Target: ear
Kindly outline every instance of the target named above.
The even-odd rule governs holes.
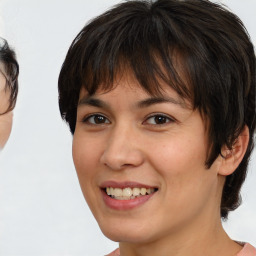
[[[220,175],[227,176],[233,173],[237,168],[241,162],[247,149],[248,144],[249,140],[249,130],[247,126],[245,124],[245,126],[237,139],[232,147],[232,149],[228,149],[225,145],[222,149],[222,161],[218,172]]]

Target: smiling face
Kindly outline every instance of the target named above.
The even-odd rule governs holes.
[[[12,125],[12,119],[13,115],[12,111],[6,112],[8,113],[3,114],[7,109],[9,105],[10,92],[9,90],[5,88],[6,83],[6,79],[2,73],[0,71],[0,150],[3,148],[7,141],[9,137],[11,131]]]
[[[162,97],[153,97],[140,88],[137,81],[127,76],[121,78],[115,88],[108,92],[97,92],[92,96],[88,96],[84,89],[81,90],[77,113],[77,121],[73,141],[73,157],[83,194],[103,233],[112,240],[118,241],[142,243],[153,241],[182,232],[199,225],[219,218],[221,191],[223,183],[218,176],[219,158],[214,162],[210,169],[206,169],[205,164],[207,148],[207,137],[204,123],[198,111],[195,111],[169,87],[163,85],[164,92]]]

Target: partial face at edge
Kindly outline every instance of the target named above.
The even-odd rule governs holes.
[[[122,78],[115,89],[106,93],[98,92],[92,97],[87,97],[86,92],[82,89],[80,95],[80,101],[77,112],[77,121],[73,141],[73,157],[83,194],[103,233],[112,240],[130,242],[150,242],[185,229],[188,225],[193,226],[199,219],[206,222],[218,216],[221,194],[221,187],[218,177],[219,163],[217,159],[210,169],[206,169],[205,164],[207,148],[207,138],[203,121],[198,111],[192,111],[173,90],[167,86],[163,87],[166,93],[162,99],[153,98],[139,87],[138,83],[127,76]],[[137,192],[141,193],[138,197],[134,196]]]
[[[6,81],[6,79],[2,73],[0,72],[0,150],[4,147],[9,137],[11,131],[12,125],[12,119],[13,115],[12,111],[8,112],[9,113],[1,114],[2,113],[4,113],[7,109],[9,105],[9,103],[10,91],[7,89],[5,89]]]

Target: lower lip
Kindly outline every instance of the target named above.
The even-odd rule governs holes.
[[[102,190],[103,199],[106,205],[111,208],[117,210],[129,210],[142,205],[148,201],[156,192],[152,193],[153,194],[141,196],[133,199],[127,200],[118,200],[111,197],[106,194],[105,190]]]

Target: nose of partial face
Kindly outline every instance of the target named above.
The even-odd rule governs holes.
[[[139,166],[143,163],[144,159],[143,153],[136,137],[136,136],[123,132],[121,133],[117,133],[111,136],[100,159],[101,163],[107,166],[113,170],[120,170],[126,167],[135,167]]]

